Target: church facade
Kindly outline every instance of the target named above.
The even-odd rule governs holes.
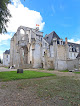
[[[28,27],[20,26],[17,30],[17,31],[11,39],[10,50],[10,66],[15,66],[17,68],[36,68],[53,69],[62,70],[66,69],[79,68],[79,61],[77,57],[79,55],[80,51],[80,44],[71,43],[67,41],[67,39],[66,37],[64,42],[62,38],[61,40],[60,38],[54,31],[44,37],[43,36],[43,32],[40,32],[38,28],[34,29]]]

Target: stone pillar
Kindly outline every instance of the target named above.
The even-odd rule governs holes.
[[[67,38],[66,36],[65,40],[65,44],[66,56],[66,60],[69,59],[69,50]]]
[[[10,46],[10,66],[13,66],[13,62],[14,54],[14,41],[15,40],[11,39]]]
[[[58,60],[57,47],[57,38],[54,38],[53,41],[53,45],[54,57],[54,68],[57,69],[58,69]]]

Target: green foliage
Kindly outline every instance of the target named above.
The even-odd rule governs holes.
[[[0,0],[0,33],[8,32],[7,31],[6,29],[7,25],[8,20],[9,22],[9,17],[11,17],[11,15],[7,7],[7,6],[10,2],[10,0]]]
[[[41,72],[31,71],[25,71],[22,73],[18,73],[15,71],[11,71],[7,72],[0,72],[0,81],[5,81],[12,80],[25,79],[37,78],[50,76],[54,76],[54,74]]]
[[[1,62],[1,57],[0,59],[0,64]]]

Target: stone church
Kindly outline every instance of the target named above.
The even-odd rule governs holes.
[[[40,32],[38,27],[35,29],[30,28],[28,27],[20,26],[17,30],[17,31],[11,39],[10,50],[10,66],[15,66],[17,68],[37,68],[54,69],[61,70],[68,69],[79,68],[79,58],[78,58],[80,51],[80,44],[71,43],[67,41],[67,39],[66,37],[64,42],[54,31],[44,37],[43,36],[43,32]]]

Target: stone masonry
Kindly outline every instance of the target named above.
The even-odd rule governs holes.
[[[11,39],[10,50],[10,66],[15,66],[17,68],[42,68],[49,69],[49,68],[61,70],[66,69],[70,69],[74,68],[74,66],[78,67],[78,61],[77,63],[78,59],[75,57],[77,57],[80,51],[80,46],[79,44],[71,43],[67,41],[67,39],[66,37],[64,42],[62,38],[61,40],[60,38],[54,31],[47,35],[46,34],[44,38],[43,36],[43,32],[40,32],[38,28],[34,29],[22,26],[20,26],[17,30],[17,31]],[[75,61],[77,62],[74,62],[74,65],[72,65],[74,60]]]

